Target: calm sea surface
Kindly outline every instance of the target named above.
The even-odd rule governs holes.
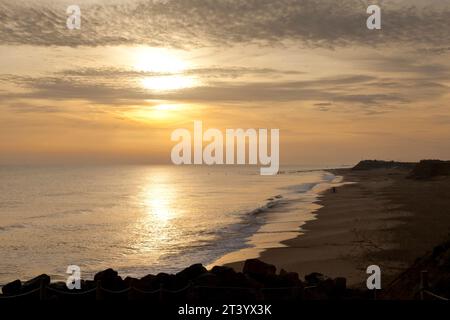
[[[260,176],[257,168],[230,167],[124,166],[94,167],[0,167],[0,285],[18,278],[25,279],[47,272],[54,279],[66,279],[66,266],[75,264],[81,267],[83,277],[88,278],[102,269],[113,267],[123,276],[127,275],[140,276],[155,272],[174,272],[194,263],[208,264],[230,253],[253,246],[249,239],[265,226],[271,211],[277,208],[277,216],[283,215],[283,206],[289,209],[289,220],[299,220],[298,225],[308,217],[304,210],[297,217],[296,212],[311,206],[317,195],[316,188],[334,179],[333,175],[324,171],[304,171],[309,168],[296,167],[284,168],[278,176]],[[265,237],[266,247],[275,246],[278,240],[275,231],[273,237]],[[295,202],[296,206],[288,205]]]

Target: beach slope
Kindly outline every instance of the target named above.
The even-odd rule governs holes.
[[[450,222],[450,177],[446,176],[423,180],[409,179],[410,170],[406,168],[373,169],[371,170],[357,170],[345,169],[333,170],[334,174],[343,176],[345,182],[355,182],[338,187],[335,192],[329,189],[320,195],[318,202],[322,207],[315,212],[317,219],[307,222],[301,229],[303,234],[294,239],[283,241],[284,247],[267,249],[260,256],[261,260],[287,270],[298,272],[302,276],[314,272],[319,272],[333,277],[346,276],[349,286],[364,287],[367,278],[366,269],[369,265],[375,264],[381,267],[383,284],[387,284],[414,262],[414,260],[448,238]],[[239,271],[242,267],[243,262],[228,264]]]

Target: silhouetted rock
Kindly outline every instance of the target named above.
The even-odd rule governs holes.
[[[352,170],[362,170],[383,169],[412,169],[416,164],[417,163],[401,162],[392,161],[370,160],[362,160],[364,161],[360,161],[357,165],[352,168]]]
[[[285,287],[299,287],[303,286],[303,284],[299,277],[298,273],[294,272],[288,272],[283,269],[281,269],[279,277],[281,284],[280,286]]]
[[[345,294],[346,288],[347,290],[346,283],[346,278],[340,277],[334,279],[335,285],[335,290],[338,295],[341,295]]]
[[[234,269],[224,266],[215,266],[211,271],[211,273],[217,276],[219,281],[219,286],[239,286],[241,283],[246,281],[246,280],[245,276],[241,273],[237,273]]]
[[[450,161],[432,160],[423,160],[414,167],[412,171],[408,177],[415,179],[427,179],[438,176],[446,176],[450,175]]]
[[[48,286],[50,287],[57,290],[62,291],[70,291],[67,287],[67,286],[66,282],[59,281],[57,282],[52,283]]]
[[[156,276],[151,274],[150,274],[143,277],[136,282],[135,285],[138,289],[149,291],[159,289],[159,283],[157,287],[156,280]]]
[[[185,278],[176,275],[164,273],[160,273],[156,275],[151,284],[151,290],[155,290],[161,288],[163,288],[169,290],[177,290],[187,286],[189,284],[189,280]]]
[[[126,277],[124,280],[124,285],[127,287],[131,287],[135,285],[139,280],[139,279],[131,277]]]
[[[308,285],[313,286],[317,285],[321,282],[325,281],[327,278],[327,277],[320,273],[314,272],[305,276],[305,281],[306,281]]]
[[[101,286],[106,289],[115,291],[122,290],[126,287],[124,282],[120,276],[118,276],[118,272],[110,268],[96,274],[94,277],[94,281],[100,281]]]
[[[220,280],[218,276],[216,274],[207,272],[209,273],[204,273],[198,276],[193,282],[194,285],[198,286],[215,287],[219,286],[220,282]]]
[[[215,274],[220,277],[233,276],[236,274],[236,271],[232,268],[224,266],[214,266],[211,270],[212,273]]]
[[[21,293],[22,285],[21,281],[20,280],[16,280],[9,283],[2,287],[2,293],[9,296],[16,295]]]
[[[317,285],[321,288],[323,289],[327,296],[332,297],[330,296],[334,296],[335,291],[334,293],[335,284],[334,280],[330,278],[326,278],[325,280],[318,283]]]
[[[257,259],[248,259],[247,261],[246,259],[243,269],[243,273],[251,275],[253,277],[259,278],[264,277],[275,275],[276,271],[276,267],[273,265],[265,263]]]
[[[41,284],[45,286],[49,285],[50,283],[50,276],[46,275],[47,274],[42,274],[30,280],[25,282],[22,286],[22,290],[23,292],[27,292],[35,289],[40,288]]]
[[[92,280],[82,280],[82,287],[85,291],[86,290],[92,289],[96,287],[96,282]]]
[[[176,274],[176,276],[180,278],[188,281],[193,280],[199,276],[203,274],[208,272],[206,268],[201,264],[194,264],[187,268]]]

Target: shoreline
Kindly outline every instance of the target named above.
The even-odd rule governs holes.
[[[313,212],[317,218],[307,222],[298,229],[299,234],[295,238],[281,242],[285,247],[269,248],[261,253],[258,258],[279,268],[296,272],[301,276],[317,272],[333,277],[345,277],[349,286],[363,288],[367,279],[366,268],[373,264],[379,265],[382,271],[384,285],[388,284],[400,273],[408,268],[416,258],[425,254],[435,246],[446,239],[450,218],[446,211],[450,203],[450,177],[444,177],[423,181],[406,179],[409,169],[383,169],[356,171],[347,169],[328,170],[338,176],[343,176],[344,184],[338,187],[336,194],[329,189],[322,192],[316,202],[321,207]],[[244,260],[225,264],[238,271],[242,270]],[[345,182],[357,182],[352,184],[345,184]],[[434,231],[431,235],[428,230]]]
[[[317,169],[310,172],[321,172],[327,175],[332,175],[332,179],[319,182],[305,192],[298,192],[302,195],[298,198],[288,199],[280,198],[282,203],[262,213],[264,221],[258,229],[246,239],[246,245],[244,248],[226,253],[208,264],[207,267],[211,268],[217,265],[229,265],[239,261],[243,262],[248,259],[256,259],[260,257],[261,253],[267,250],[267,248],[273,248],[286,247],[285,242],[294,238],[303,233],[299,229],[310,221],[317,219],[315,212],[322,206],[317,202],[323,191],[343,185],[343,177],[334,173],[329,169]]]
[[[364,170],[337,169],[330,170],[335,177],[330,187],[320,193],[314,204],[321,207],[313,212],[316,216],[297,228],[297,237],[280,242],[284,246],[266,249],[255,259],[246,256],[242,261],[206,268],[199,264],[192,265],[175,274],[159,273],[155,275],[149,274],[139,279],[128,276],[124,279],[112,268],[96,273],[93,280],[82,280],[83,294],[102,291],[113,294],[122,294],[124,289],[131,294],[128,298],[134,299],[135,291],[144,290],[150,295],[160,289],[178,294],[180,290],[193,293],[200,287],[207,286],[215,294],[230,286],[238,290],[247,290],[251,299],[264,295],[264,290],[281,289],[289,291],[289,299],[326,299],[330,298],[371,299],[371,295],[365,285],[367,277],[366,268],[370,265],[378,265],[381,270],[382,286],[381,299],[417,299],[419,278],[424,269],[430,272],[431,288],[443,298],[448,297],[448,270],[450,247],[449,235],[450,217],[448,209],[450,202],[450,175],[416,179],[411,179],[410,170],[405,168],[392,168],[388,169]],[[43,274],[28,281],[14,280],[2,288],[3,297],[19,297],[23,294],[28,296],[40,290],[41,300],[50,290],[58,298],[68,293],[64,281],[52,282],[50,276]],[[312,286],[318,292],[303,291]],[[336,181],[338,177],[343,177],[343,181]]]

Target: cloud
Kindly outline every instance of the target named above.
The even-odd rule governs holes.
[[[55,107],[57,106],[41,105],[36,105],[25,103],[12,103],[6,106],[5,106],[8,110],[13,112],[16,113],[35,113],[46,114],[57,113],[62,111],[61,108]]]
[[[37,77],[7,76],[11,81],[25,88],[27,92],[6,94],[2,99],[37,99],[60,100],[85,100],[95,104],[107,104],[113,106],[126,106],[132,104],[141,104],[146,100],[166,100],[182,102],[218,104],[232,102],[244,103],[257,101],[262,104],[301,101],[320,101],[324,103],[346,103],[366,106],[387,103],[403,103],[409,101],[405,95],[395,91],[387,92],[383,89],[383,93],[379,93],[375,84],[382,81],[375,77],[355,75],[331,77],[313,80],[291,81],[286,80],[280,81],[251,82],[237,81],[213,81],[201,86],[170,92],[153,92],[140,87],[132,82],[118,81],[121,85],[102,84],[97,81],[93,81],[90,76],[82,77]],[[354,94],[355,90],[364,94]]]
[[[204,78],[225,78],[234,79],[246,76],[257,76],[266,75],[274,76],[297,75],[305,74],[304,72],[292,70],[280,70],[269,68],[230,67],[210,67],[206,68],[197,68],[180,71],[179,73],[173,72],[163,72],[139,71],[117,68],[83,68],[59,71],[56,75],[75,77],[89,77],[112,78],[127,78],[150,77],[155,77],[179,75],[192,76],[198,76]]]
[[[288,41],[293,41],[304,47],[331,47],[355,45],[375,46],[379,45],[407,43],[427,49],[446,50],[441,44],[450,42],[450,3],[433,1],[426,5],[416,5],[410,1],[380,1],[382,9],[382,30],[370,31],[366,27],[368,1],[354,0],[226,0],[222,1],[210,0],[130,1],[104,1],[83,2],[81,6],[82,16],[81,30],[67,30],[66,25],[66,6],[61,3],[49,4],[15,2],[0,0],[0,43],[12,45],[23,44],[45,46],[97,46],[142,44],[154,46],[175,47],[230,46],[237,44],[255,43],[265,45],[276,45]]]

